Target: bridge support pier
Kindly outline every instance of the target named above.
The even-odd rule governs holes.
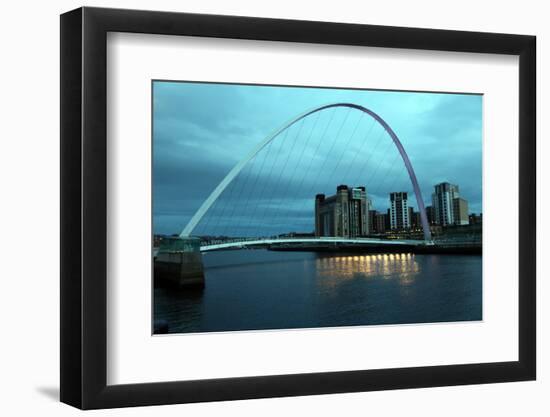
[[[205,284],[203,263],[200,248],[200,239],[191,237],[170,237],[162,240],[160,247],[154,262],[154,280],[161,280],[167,283],[181,288],[186,287],[203,288]]]

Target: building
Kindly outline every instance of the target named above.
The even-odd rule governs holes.
[[[380,234],[384,234],[386,232],[387,228],[387,223],[388,215],[385,213],[381,213],[375,212],[373,225],[373,229],[374,233]]]
[[[468,202],[464,199],[460,197],[458,185],[454,185],[446,182],[434,185],[435,191],[432,195],[432,200],[433,212],[435,223],[442,226],[455,225],[464,225],[468,224]]]
[[[377,211],[369,208],[368,213],[368,234],[373,234],[377,233],[375,222],[377,213]]]
[[[478,224],[482,224],[482,213],[480,213],[478,214],[480,215],[473,213],[469,215],[469,224],[471,225]]]
[[[436,224],[435,219],[435,213],[433,207],[434,206],[426,206],[425,209],[427,220],[429,225],[431,225]]]
[[[315,201],[315,236],[351,237],[364,236],[369,233],[368,220],[369,219],[367,197],[365,187],[360,187],[350,188],[346,185],[339,185],[335,195],[327,197],[323,194],[317,194]]]
[[[388,228],[386,223],[388,217],[386,213],[381,213],[375,210],[369,210],[369,225],[371,234],[384,234]]]
[[[391,192],[390,195],[390,228],[393,230],[398,230],[409,229],[410,227],[409,211],[407,199],[407,192]]]
[[[414,207],[409,207],[409,217],[410,227],[413,229],[417,229],[422,228],[421,216],[419,211],[414,211]]]
[[[444,226],[450,225],[454,224],[453,209],[453,199],[459,196],[458,186],[446,182],[434,185],[435,191],[432,195],[432,206],[434,210],[435,223]]]
[[[453,199],[453,217],[455,225],[469,225],[468,207],[468,203],[465,199],[458,197]]]

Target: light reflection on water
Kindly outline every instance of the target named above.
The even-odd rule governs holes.
[[[321,257],[317,259],[315,263],[317,275],[320,279],[320,284],[327,287],[333,287],[341,284],[343,280],[352,279],[365,279],[382,276],[385,279],[398,278],[401,285],[410,285],[421,271],[419,265],[416,261],[414,254],[406,253],[399,253],[397,254],[346,255],[342,256]]]
[[[243,250],[209,253],[204,256],[206,286],[203,291],[174,291],[167,288],[154,288],[154,317],[168,322],[170,333],[298,328],[475,320],[482,320],[482,256],[438,255],[424,255],[408,253],[382,254],[350,254],[299,252],[281,252],[262,250]]]

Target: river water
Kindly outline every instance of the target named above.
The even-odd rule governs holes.
[[[154,320],[165,320],[171,333],[326,327],[342,326],[464,321],[482,320],[482,257],[469,255],[419,255],[405,253],[388,255],[333,254],[305,252],[280,252],[264,250],[238,250],[203,254],[206,286],[202,291],[178,290],[163,288],[154,288]]]

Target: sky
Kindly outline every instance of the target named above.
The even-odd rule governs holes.
[[[232,168],[242,160],[259,143],[296,116],[319,106],[335,103],[354,103],[372,110],[385,120],[400,139],[413,165],[425,204],[430,205],[434,184],[446,181],[459,186],[460,196],[468,201],[470,213],[479,213],[482,209],[482,95],[271,86],[153,81],[153,225],[155,233],[164,234],[180,233],[196,211]],[[334,194],[338,185],[365,186],[374,209],[385,212],[389,205],[389,191],[407,191],[410,206],[418,207],[406,169],[390,137],[374,119],[358,110],[338,107],[317,112],[299,121],[283,131],[250,161],[209,210],[194,230],[193,235],[263,236],[291,232],[311,232],[314,228],[314,198],[317,193]]]

